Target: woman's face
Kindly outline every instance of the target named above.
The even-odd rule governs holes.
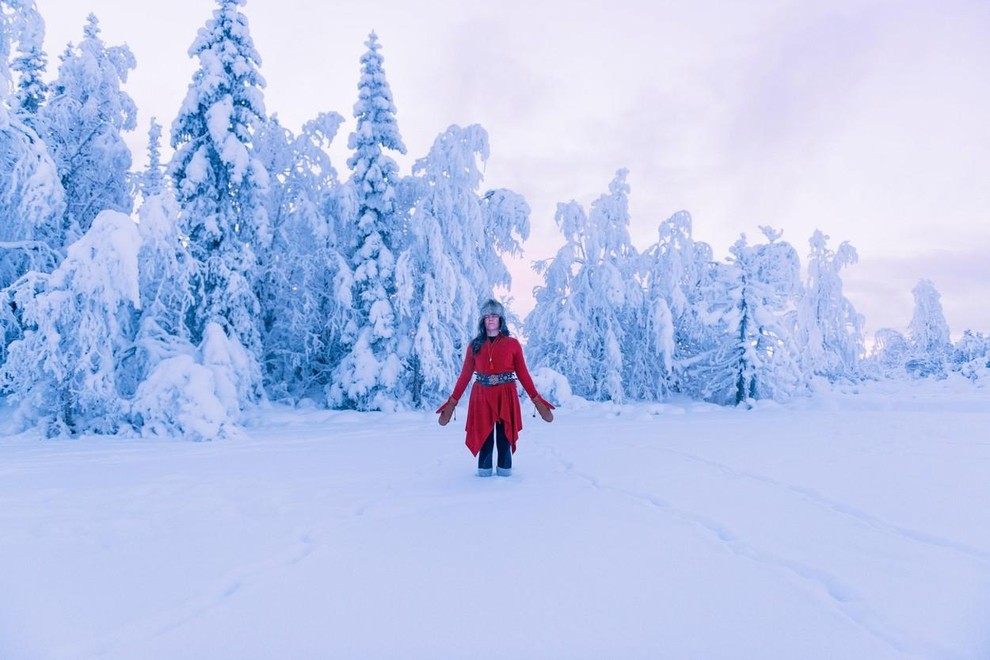
[[[491,314],[484,316],[484,321],[486,332],[489,336],[497,335],[500,327],[500,318],[498,315]]]

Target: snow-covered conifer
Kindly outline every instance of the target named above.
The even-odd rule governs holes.
[[[264,395],[260,379],[262,350],[259,303],[257,289],[263,264],[267,259],[271,239],[266,207],[269,177],[253,148],[254,133],[266,122],[262,91],[265,83],[259,71],[260,57],[253,45],[246,17],[238,10],[245,0],[217,0],[219,7],[198,34],[188,53],[200,61],[179,113],[172,126],[171,145],[176,149],[169,167],[181,209],[181,228],[188,237],[192,257],[199,262],[192,341],[199,344],[209,323],[216,322],[252,355],[259,379],[250,390],[253,400]]]
[[[707,314],[702,293],[711,286],[712,264],[712,249],[708,244],[694,240],[692,234],[692,218],[687,211],[679,211],[658,226],[658,242],[644,251],[644,308],[645,334],[641,340],[646,353],[643,363],[649,370],[646,384],[654,397],[649,396],[649,390],[640,394],[641,398],[662,398],[673,392],[681,391],[685,377],[685,369],[695,357],[709,348],[712,341],[711,327],[705,321]]]
[[[430,404],[443,396],[459,366],[475,320],[479,300],[493,295],[490,263],[503,263],[493,256],[496,248],[488,241],[485,212],[478,192],[483,176],[478,164],[489,156],[487,133],[479,125],[466,127],[452,126],[436,139],[428,156],[415,162],[409,185],[415,188],[407,194],[415,199],[415,207],[409,218],[410,241],[398,258],[396,272],[396,309],[402,354],[407,367],[404,375],[409,405],[417,407]]]
[[[151,117],[148,136],[148,166],[139,178],[139,188],[142,195],[145,199],[158,195],[163,192],[165,186],[164,169],[161,159],[161,142],[162,126],[158,123],[156,117]]]
[[[187,321],[194,304],[192,289],[196,266],[178,229],[179,209],[171,191],[167,189],[144,200],[138,211],[139,221],[138,225],[141,242],[139,253],[139,283],[142,310],[135,344],[136,378],[141,381],[161,361],[178,353],[189,353],[191,346]]]
[[[115,433],[125,424],[128,406],[125,400],[136,384],[124,366],[132,346],[140,302],[138,268],[139,237],[137,225],[127,215],[106,210],[96,218],[89,232],[69,247],[66,257],[53,273],[22,279],[15,299],[23,309],[24,337],[12,343],[1,374],[3,392],[20,401],[25,422],[43,422],[49,436],[90,432]]]
[[[778,242],[779,232],[763,227],[763,231],[769,240],[767,244],[749,245],[744,234],[730,249],[731,256],[727,264],[721,265],[708,295],[709,309],[722,330],[716,345],[699,357],[690,370],[690,380],[696,396],[712,402],[733,405],[756,399],[784,399],[796,392],[800,385],[801,375],[790,325],[786,318],[800,290],[800,264],[796,250],[787,242]]]
[[[567,243],[557,255],[562,264],[542,267],[547,284],[536,292],[537,305],[527,318],[526,327],[535,364],[554,368],[567,377],[574,392],[588,399],[622,402],[626,395],[623,378],[641,357],[637,343],[643,299],[638,269],[638,255],[629,238],[627,170],[618,171],[608,191],[594,202],[588,216],[576,202],[558,206],[557,221]],[[551,286],[555,289],[565,285],[562,298],[547,294]],[[565,277],[568,270],[573,272],[572,278]]]
[[[566,203],[558,203],[555,217],[555,221],[565,238],[565,242],[553,258],[534,263],[534,270],[543,277],[544,283],[534,289],[535,306],[527,316],[524,325],[528,339],[528,359],[535,369],[542,367],[558,370],[565,378],[586,372],[586,357],[576,352],[576,340],[583,321],[577,298],[572,295],[576,271],[579,267],[580,246],[578,240],[580,233],[587,224],[587,214],[578,202],[573,201]]]
[[[51,85],[49,98],[38,114],[37,127],[53,158],[65,191],[66,210],[63,225],[65,245],[70,243],[87,231],[92,220],[101,211],[107,209],[130,213],[133,205],[129,171],[133,159],[121,133],[135,129],[137,111],[134,101],[120,88],[136,64],[133,54],[126,45],[109,47],[101,40],[98,19],[90,13],[84,28],[84,37],[77,47],[69,46],[61,57],[58,76]]]
[[[396,203],[397,164],[383,150],[407,153],[395,119],[396,110],[384,69],[377,36],[373,31],[365,45],[369,48],[361,58],[361,77],[358,85],[359,98],[354,107],[357,128],[349,137],[348,147],[354,151],[347,164],[352,173],[350,184],[353,188],[357,203],[356,223],[351,232],[350,256],[354,274],[355,338],[348,354],[337,369],[327,400],[334,406],[366,410],[394,408],[401,393],[401,374],[404,368],[400,356],[394,301],[395,295],[395,260],[403,246],[404,226],[404,209],[398,209]]]
[[[47,56],[43,48],[45,24],[37,10],[35,0],[18,0],[10,4],[20,12],[21,20],[17,44],[17,54],[10,63],[10,67],[17,75],[17,89],[10,106],[25,124],[34,127],[35,116],[45,99],[48,89],[44,76],[47,63]]]
[[[295,136],[272,118],[258,135],[257,148],[271,177],[269,208],[273,237],[272,256],[262,287],[261,301],[264,323],[265,378],[269,392],[278,397],[299,398],[314,391],[321,391],[329,384],[332,372],[342,358],[344,339],[351,313],[352,276],[337,235],[340,223],[336,193],[339,186],[336,173],[326,152],[343,120],[338,113],[323,113],[305,124],[300,135]]]
[[[840,272],[844,267],[856,263],[858,257],[856,251],[848,242],[843,242],[835,252],[827,247],[828,236],[816,230],[809,241],[811,248],[808,265],[807,284],[797,308],[798,340],[805,371],[831,380],[856,378],[859,373],[859,360],[863,350],[863,318],[843,294]]]
[[[9,59],[13,47],[23,41],[31,42],[40,38],[36,33],[42,24],[32,0],[4,0],[0,5],[0,289],[4,289],[29,270],[52,272],[61,257],[59,250],[62,246],[61,220],[65,210],[63,189],[53,161],[38,134],[19,115],[8,110],[11,82]],[[18,334],[18,315],[5,305],[0,322],[3,336],[2,345]]]
[[[228,339],[218,324],[208,324],[207,338],[198,346],[192,345],[186,320],[194,303],[192,289],[196,265],[178,229],[179,209],[169,188],[147,198],[139,209],[139,228],[141,243],[138,258],[140,292],[142,307],[134,347],[125,363],[128,373],[137,384],[129,403],[128,421],[141,435],[179,437],[195,440],[208,440],[235,434],[242,404],[251,392],[239,392],[235,383],[252,383],[252,365],[242,348],[233,350],[240,360],[217,359],[217,347],[236,343],[236,338]],[[221,354],[232,353],[228,347]]]
[[[910,348],[911,357],[906,365],[909,372],[916,376],[925,377],[929,376],[944,377],[946,364],[951,359],[952,347],[949,329],[941,306],[940,295],[931,281],[922,278],[912,291],[915,303],[914,312],[909,326]]]

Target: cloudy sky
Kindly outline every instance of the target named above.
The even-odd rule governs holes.
[[[905,331],[913,310],[912,287],[923,277],[935,282],[954,335],[967,328],[990,332],[990,4],[984,0],[692,0],[567,0],[378,0],[372,4],[319,0],[248,0],[245,8],[267,82],[266,107],[293,130],[320,111],[335,110],[349,119],[337,139],[336,166],[342,172],[364,41],[373,28],[380,38],[408,157],[397,158],[405,173],[448,125],[479,123],[488,130],[492,150],[485,187],[509,187],[523,194],[531,204],[533,232],[523,260],[513,265],[516,312],[528,312],[537,280],[528,263],[554,254],[562,241],[553,220],[556,203],[575,199],[587,205],[604,191],[618,168],[629,168],[633,241],[642,250],[655,241],[658,224],[681,208],[692,212],[696,239],[711,243],[720,259],[742,232],[758,240],[760,224],[779,228],[804,258],[814,229],[857,247],[861,261],[844,272],[847,294],[866,319],[869,334],[884,326]],[[86,13],[98,15],[107,44],[128,43],[139,63],[125,87],[140,109],[140,127],[131,140],[137,164],[144,164],[144,140],[151,115],[169,127],[197,65],[186,51],[216,5],[212,0],[36,0],[47,26],[46,46],[53,68],[66,43],[80,40]]]

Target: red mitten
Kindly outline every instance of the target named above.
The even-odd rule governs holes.
[[[553,421],[554,417],[551,411],[555,409],[553,405],[538,395],[532,399],[537,411],[543,420],[549,423]]]
[[[439,408],[435,412],[439,414],[440,416],[438,421],[441,426],[447,425],[452,417],[457,404],[457,401],[451,397]]]

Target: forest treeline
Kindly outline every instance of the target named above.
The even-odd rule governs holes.
[[[104,432],[218,438],[236,427],[247,408],[271,400],[359,410],[429,409],[446,397],[476,326],[479,301],[511,291],[506,256],[520,256],[532,222],[526,200],[513,190],[484,188],[482,168],[489,155],[488,135],[481,126],[450,126],[404,175],[390,154],[406,154],[378,38],[372,31],[355,72],[358,92],[345,176],[336,170],[327,153],[345,118],[335,112],[321,112],[294,134],[264,106],[265,83],[241,0],[220,0],[188,51],[199,63],[168,133],[152,119],[145,167],[137,168],[122,135],[136,129],[137,105],[123,88],[137,62],[127,46],[104,43],[96,16],[89,16],[77,44],[69,44],[50,73],[43,46],[44,22],[32,0],[0,0],[0,392],[14,406],[22,427],[41,426],[49,436]],[[657,242],[640,252],[630,243],[627,171],[620,170],[588,210],[574,201],[559,204],[555,218],[563,243],[555,256],[534,266],[543,278],[533,310],[515,325],[525,336],[530,367],[551,386],[591,400],[620,402],[685,396],[732,406],[763,398],[782,400],[811,390],[815,382],[910,377],[942,377],[955,370],[975,380],[987,376],[990,339],[970,330],[953,344],[934,285],[919,281],[909,333],[881,330],[869,357],[864,352],[863,320],[843,294],[841,270],[857,261],[855,248],[816,231],[809,241],[805,276],[798,250],[768,226],[756,242],[741,236],[722,261],[692,235],[692,217],[681,211],[659,225]],[[163,163],[162,140],[167,139],[173,155]]]

